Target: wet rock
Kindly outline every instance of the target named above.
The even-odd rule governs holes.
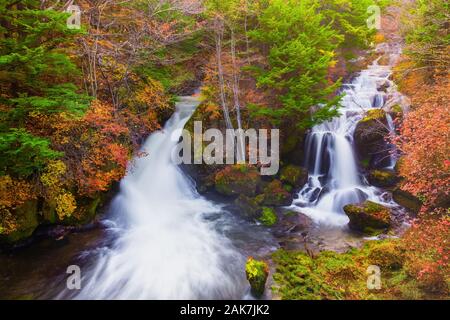
[[[287,211],[279,214],[279,221],[274,229],[274,235],[279,238],[283,238],[290,235],[290,234],[299,233],[309,229],[312,223],[311,219],[305,215],[301,213],[293,211]]]
[[[387,229],[391,226],[391,210],[388,208],[379,204],[369,201],[367,201],[361,204],[354,204],[345,206],[344,210],[350,219],[349,226],[352,230],[359,231],[371,235],[375,235],[381,233]]]
[[[369,174],[368,176],[368,180],[370,184],[375,186],[377,187],[386,188],[394,186],[398,181],[399,180],[395,172],[391,170],[372,170]]]
[[[295,124],[285,125],[285,130],[280,143],[280,152],[281,158],[290,163],[296,165],[301,165],[304,158],[304,148],[305,130],[296,128]]]
[[[245,270],[247,279],[249,281],[251,288],[251,292],[256,298],[260,298],[264,294],[266,282],[269,274],[269,267],[265,261],[260,261],[253,259],[251,256],[247,261]]]
[[[416,197],[410,193],[401,189],[402,188],[396,188],[393,192],[393,200],[400,205],[408,210],[414,214],[418,214],[422,206],[422,202]]]
[[[280,180],[284,183],[286,183],[290,185],[295,188],[301,187],[306,184],[308,178],[308,174],[307,170],[299,166],[292,165],[288,165],[288,166],[283,167],[280,174]]]
[[[373,109],[368,111],[366,117],[364,118],[357,124],[354,135],[354,139],[357,152],[360,159],[363,163],[366,162],[364,166],[368,166],[372,168],[381,168],[386,167],[389,163],[389,157],[387,145],[385,139],[389,133],[389,129],[388,129],[385,110],[380,109]]]
[[[257,219],[260,217],[262,210],[261,204],[262,200],[262,197],[254,197],[252,198],[241,194],[235,201],[235,204],[240,213],[245,217],[249,219]]]
[[[377,90],[383,92],[385,92],[386,93],[388,89],[391,85],[389,81],[387,80],[385,80],[377,84]]]
[[[215,190],[219,193],[226,196],[236,196],[241,194],[252,197],[256,195],[257,187],[261,180],[259,172],[256,168],[243,165],[235,165],[233,166],[228,166],[223,169],[216,174],[215,179]]]

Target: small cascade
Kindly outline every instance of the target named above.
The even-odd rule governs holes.
[[[387,99],[392,96],[380,88],[382,84],[388,84],[388,88],[394,86],[390,78],[392,65],[384,66],[378,65],[378,58],[367,69],[363,71],[350,83],[344,85],[342,90],[343,96],[340,116],[314,127],[308,135],[306,141],[306,154],[305,165],[309,173],[308,183],[301,190],[290,208],[299,211],[309,216],[319,224],[331,226],[346,226],[349,220],[343,210],[344,205],[370,200],[389,206],[396,204],[386,201],[382,191],[368,184],[358,168],[353,146],[353,137],[356,126],[368,110],[373,109],[386,108],[388,103],[392,105],[395,101]],[[383,47],[384,50],[389,50],[391,63],[395,63],[400,53],[400,47],[389,48]],[[388,115],[387,122],[391,131],[395,130],[392,117]],[[391,156],[389,168],[393,168],[396,160],[394,156]]]

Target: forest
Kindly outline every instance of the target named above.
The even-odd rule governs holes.
[[[0,299],[246,299],[301,300],[448,300],[450,287],[449,251],[450,229],[450,127],[449,52],[450,7],[444,0],[7,0],[0,0]],[[170,159],[179,128],[194,134],[195,121],[219,134],[227,130],[279,129],[279,171],[273,176],[260,175],[266,164],[173,164]],[[69,289],[66,270],[71,265],[79,265],[81,288]],[[244,157],[258,151],[247,147],[245,136],[235,147]]]

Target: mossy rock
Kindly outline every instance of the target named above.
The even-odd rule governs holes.
[[[389,133],[387,126],[386,114],[384,110],[380,109],[373,109],[368,111],[366,115],[357,125],[354,134],[354,140],[357,152],[360,159],[368,159],[369,165],[374,168],[384,168],[388,163],[385,163],[389,160],[389,156],[387,153],[386,143],[385,138]]]
[[[405,158],[404,157],[400,157],[397,161],[394,167],[394,170],[397,175],[400,175],[401,169],[402,166],[405,160]]]
[[[399,188],[396,188],[393,192],[393,200],[397,203],[411,212],[417,215],[420,211],[422,206],[422,202],[416,197],[410,193]]]
[[[399,180],[397,176],[394,171],[390,170],[373,170],[368,174],[368,179],[369,183],[377,187],[386,188],[394,186],[398,181]]]
[[[215,179],[215,190],[219,193],[226,196],[235,196],[243,194],[247,196],[252,197],[256,195],[257,187],[261,180],[260,175],[258,171],[255,167],[250,167],[243,165],[235,165],[231,166],[227,166],[216,174]]]
[[[294,124],[285,124],[282,131],[285,133],[281,138],[280,147],[280,152],[281,158],[291,163],[296,165],[300,165],[304,157],[304,148],[305,130],[296,128]]]
[[[65,225],[83,225],[91,222],[96,218],[97,210],[102,201],[102,196],[97,196],[99,197],[92,198],[77,199],[77,207],[75,211],[72,215],[65,217],[62,223]]]
[[[380,241],[369,242],[367,246],[369,251],[368,257],[369,261],[372,265],[376,265],[384,269],[391,270],[398,270],[402,268],[405,259],[403,249],[401,246],[399,241],[395,240],[390,240],[379,242]]]
[[[46,202],[48,201],[43,201],[41,213],[42,216],[44,221],[52,224],[56,223],[58,220],[58,216],[56,210],[56,205],[52,203]]]
[[[276,224],[278,219],[276,214],[274,210],[272,208],[266,207],[264,207],[263,206],[261,215],[258,220],[264,225],[268,227],[270,227]]]
[[[401,119],[403,116],[403,110],[401,106],[397,104],[393,106],[392,106],[390,110],[390,113],[393,119]]]
[[[235,204],[238,209],[242,215],[250,219],[257,219],[261,216],[262,210],[261,204],[262,200],[262,197],[249,197],[245,195],[241,194],[235,201]]]
[[[246,277],[250,284],[252,294],[257,298],[260,298],[264,294],[266,281],[267,281],[269,270],[267,263],[263,261],[254,260],[251,256],[247,261],[245,269],[246,273]]]
[[[292,186],[293,187],[301,187],[306,184],[308,178],[308,174],[307,170],[299,166],[291,165],[287,165],[281,169],[280,178],[281,181]]]
[[[390,227],[391,223],[391,210],[386,207],[371,201],[367,201],[361,204],[353,204],[345,206],[344,209],[350,220],[349,227],[353,230],[365,233],[371,235],[375,235],[381,233]]]
[[[266,206],[284,206],[292,204],[292,196],[283,186],[282,182],[279,180],[274,180],[268,184],[264,189],[263,194],[263,199],[262,204]]]
[[[16,226],[14,230],[11,231],[6,234],[0,234],[0,240],[7,243],[12,244],[30,237],[38,226],[39,225],[38,212],[38,200],[29,200],[19,207],[12,213],[15,218],[15,222]]]

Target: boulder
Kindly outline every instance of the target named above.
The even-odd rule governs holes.
[[[252,197],[256,195],[257,187],[261,180],[260,175],[258,171],[255,167],[251,167],[243,165],[235,165],[231,166],[227,166],[222,170],[217,173],[215,177],[215,190],[219,193],[226,196],[237,196],[242,194],[247,196]]]
[[[400,205],[408,210],[414,214],[418,214],[422,206],[422,202],[416,197],[410,193],[401,189],[402,188],[396,188],[393,192],[393,200]]]
[[[384,188],[393,187],[398,181],[399,180],[395,172],[391,170],[386,170],[380,169],[382,170],[373,170],[369,172],[368,179],[369,183],[377,187]]]
[[[77,207],[72,215],[63,217],[62,224],[68,226],[72,226],[74,225],[79,226],[87,224],[93,221],[97,215],[97,211],[99,207],[102,203],[103,195],[99,195],[98,197],[94,198],[89,198],[89,197],[77,199]]]
[[[279,220],[276,226],[273,231],[274,235],[279,238],[282,238],[290,235],[290,234],[302,232],[308,229],[312,224],[312,219],[305,215],[301,213],[294,211],[287,211],[279,214]]]
[[[382,268],[390,270],[399,270],[403,266],[404,262],[404,253],[401,244],[398,240],[390,240],[386,241],[380,241],[370,242],[368,245],[369,250],[368,259],[372,265],[376,265]]]
[[[290,163],[297,165],[301,165],[304,158],[304,140],[306,135],[304,129],[300,129],[296,128],[295,124],[284,125],[282,132],[284,132],[281,138],[280,145],[280,152],[281,158]]]
[[[386,167],[389,163],[389,155],[386,150],[388,150],[385,139],[389,132],[387,125],[386,114],[384,110],[380,109],[373,109],[368,111],[366,117],[361,120],[357,125],[354,134],[354,140],[357,152],[359,157],[362,162],[373,168],[381,168]]]
[[[12,214],[15,219],[14,223],[14,227],[6,232],[2,231],[4,229],[0,228],[0,240],[9,244],[12,244],[26,239],[30,237],[38,226],[39,225],[38,214],[38,200],[29,200],[15,210]],[[0,219],[0,227],[2,222]]]
[[[262,199],[262,204],[266,206],[286,206],[292,204],[293,197],[284,187],[280,180],[274,180],[268,184],[264,189],[262,196],[263,200]]]
[[[252,197],[252,198],[245,195],[241,194],[234,202],[241,215],[249,219],[258,219],[261,215],[262,209],[261,205],[262,199],[262,197]]]
[[[391,210],[388,208],[379,204],[369,201],[367,201],[361,204],[353,204],[345,206],[344,210],[350,219],[349,226],[352,230],[359,231],[367,234],[374,235],[381,233],[390,227],[391,223]]]
[[[266,281],[267,281],[269,270],[267,263],[263,261],[259,261],[254,259],[255,258],[250,257],[247,261],[245,269],[246,273],[247,280],[250,282],[251,292],[256,298],[260,298],[264,294]]]
[[[283,167],[281,170],[280,176],[280,180],[284,183],[288,184],[293,187],[297,188],[301,187],[306,184],[308,178],[308,174],[307,170],[299,166],[291,165],[290,165]]]

